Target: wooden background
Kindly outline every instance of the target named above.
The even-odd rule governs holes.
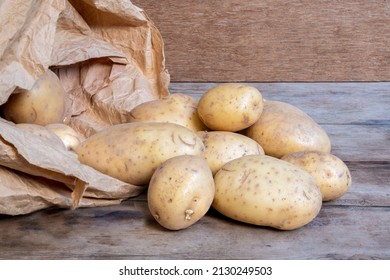
[[[224,217],[212,209],[196,224],[185,230],[172,232],[159,226],[148,210],[146,194],[124,201],[121,205],[70,210],[53,208],[15,217],[0,214],[0,259],[231,259],[390,259],[390,152],[389,148],[390,130],[390,81],[390,64],[390,0],[333,1],[225,0],[198,1],[180,0],[133,0],[136,5],[144,8],[161,32],[165,42],[166,66],[171,75],[170,92],[182,92],[200,98],[205,91],[222,81],[243,81],[258,88],[265,98],[287,102],[300,108],[322,126],[329,135],[332,143],[332,153],[341,158],[350,168],[353,183],[349,191],[339,199],[324,203],[319,215],[308,225],[293,231],[281,231],[244,224]]]
[[[173,82],[247,81],[258,82],[365,81],[390,81],[390,1],[382,0],[324,0],[320,1],[302,0],[283,1],[277,0],[213,0],[209,1],[171,0],[133,0],[134,4],[144,9],[159,29],[165,42],[166,65]]]

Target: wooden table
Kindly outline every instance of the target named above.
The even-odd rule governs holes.
[[[385,83],[251,83],[262,91],[264,98],[285,101],[297,106],[307,113],[323,126],[330,136],[333,146],[332,152],[346,162],[351,172],[353,183],[348,193],[339,199],[324,204],[318,216],[308,225],[293,231],[282,231],[240,223],[224,217],[212,210],[196,224],[182,231],[168,231],[157,224],[148,211],[145,193],[115,206],[78,209],[73,211],[53,208],[22,216],[0,216],[0,259],[7,259],[390,259],[390,83]],[[214,84],[208,83],[171,83],[170,88],[171,92],[183,92],[198,97]]]

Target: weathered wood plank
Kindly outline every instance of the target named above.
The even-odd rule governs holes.
[[[329,135],[332,143],[332,152],[346,161],[390,161],[390,150],[388,146],[390,142],[390,83],[246,83],[260,89],[265,99],[284,101],[296,106],[305,112],[321,125]],[[198,99],[210,88],[218,83],[170,83],[170,93],[182,92],[193,96]]]
[[[390,207],[390,162],[346,162],[347,165],[351,173],[352,180],[352,184],[347,193],[338,199],[324,203],[325,206],[329,205],[359,206],[367,206]]]
[[[212,210],[202,219],[190,228],[180,231],[168,231],[159,226],[148,212],[146,202],[128,200],[121,205],[93,209],[65,210],[46,210],[22,217],[0,217],[0,224],[2,229],[0,243],[0,258],[15,259],[181,259],[390,259],[390,247],[384,245],[390,243],[390,230],[388,223],[390,208],[374,207],[338,207],[334,206],[324,207],[314,221],[302,228],[292,231],[281,231],[244,224],[226,218]]]
[[[379,126],[375,125],[321,125],[328,134],[332,144],[332,153],[339,157],[345,161],[369,161],[373,162],[378,161],[390,161],[390,151],[389,147],[390,137],[390,125]]]
[[[296,106],[307,113],[318,122],[322,124],[347,124],[390,125],[390,82],[374,83],[250,83],[246,82],[244,83],[255,87],[260,90],[265,99],[284,101]],[[180,92],[192,95],[197,99],[209,89],[219,83],[171,83],[169,89],[171,93]]]
[[[356,0],[352,1],[316,1],[302,0],[283,1],[267,0],[263,1],[249,0],[245,1],[235,0],[204,1],[200,2],[171,0],[162,1],[144,0],[134,0],[135,4],[144,9],[160,30],[165,43],[166,65],[173,81],[269,81],[273,82],[286,81],[388,81],[390,77],[389,48],[390,40],[390,5],[388,1],[377,0],[373,1]]]

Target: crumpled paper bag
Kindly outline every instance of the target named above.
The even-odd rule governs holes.
[[[164,64],[163,41],[159,32],[145,12],[128,1],[100,0],[53,0],[45,1],[23,0],[5,0],[0,2],[0,76],[0,105],[6,102],[16,88],[30,89],[40,75],[50,68],[58,75],[67,93],[69,101],[65,121],[86,138],[107,126],[128,121],[128,111],[141,103],[168,95],[169,76]],[[60,148],[46,139],[42,139],[17,127],[12,123],[0,118],[0,214],[16,215],[28,213],[51,206],[66,207],[72,208],[115,204],[125,199],[137,195],[144,190],[144,186],[134,186],[108,176],[80,163],[73,152]]]

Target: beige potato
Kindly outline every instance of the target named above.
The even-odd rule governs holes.
[[[9,120],[15,123],[30,123],[44,125],[52,123],[63,122],[66,116],[66,102],[67,98],[64,90],[56,74],[50,70],[49,70],[38,79],[31,90],[17,90],[11,95],[6,103],[2,105],[2,111],[5,119]]]
[[[196,155],[203,156],[204,150],[204,145],[195,132],[181,125],[169,123],[138,122],[140,123],[126,123],[111,126],[91,136],[81,143],[75,151],[78,155],[80,162],[90,166],[101,172],[128,183],[136,185],[143,185],[148,183],[155,169],[164,161],[172,157],[180,155]]]
[[[260,118],[257,122],[245,130],[244,134],[258,142],[263,147],[265,154],[275,157],[280,158],[286,154],[301,151],[317,151],[329,153],[331,149],[331,145],[329,137],[323,128],[304,112],[298,108],[288,103],[277,101],[268,100],[264,102],[264,108]]]
[[[238,158],[245,155],[264,155],[264,151],[258,143],[252,139],[244,135],[233,132],[225,131],[201,131],[197,133],[201,138],[205,146],[205,158],[211,169],[214,175],[223,165],[231,160]]]
[[[248,155],[231,161],[224,165],[217,173],[214,177],[216,190],[214,200],[212,206],[218,211],[224,215],[236,220],[256,225],[272,227],[283,230],[291,230],[299,228],[309,223],[316,217],[320,210],[322,205],[322,195],[319,188],[311,175],[304,170],[290,163],[270,156],[252,155]]]
[[[297,152],[283,156],[281,159],[296,165],[310,173],[314,178],[322,193],[324,201],[334,200],[341,197],[347,192],[351,185],[352,181],[350,172],[346,164],[341,159],[334,155],[328,153],[314,152],[306,151],[308,152]]]
[[[153,174],[148,188],[147,195],[148,206],[152,215],[159,224],[168,229],[173,230],[177,230],[186,228],[194,224],[205,215],[211,206],[214,197],[215,187],[213,177],[210,169],[206,161],[202,157],[190,155],[184,155],[171,158],[160,165]]]
[[[53,124],[49,124],[45,127],[54,133],[61,139],[65,146],[68,150],[72,150],[74,151],[80,144],[84,139],[81,134],[77,133],[72,127],[63,123],[51,123]]]
[[[197,107],[198,103],[196,99],[191,96],[181,93],[174,93],[162,98],[142,103],[131,110],[129,122],[168,122],[182,125],[192,130],[197,131],[205,130],[207,129],[203,122],[199,118],[197,111]]]
[[[198,114],[203,123],[212,130],[230,131],[237,132],[250,126],[258,120],[263,110],[263,101],[262,94],[254,87],[248,85],[236,83],[227,83],[223,84],[220,84],[209,89],[200,99],[198,103]]]

